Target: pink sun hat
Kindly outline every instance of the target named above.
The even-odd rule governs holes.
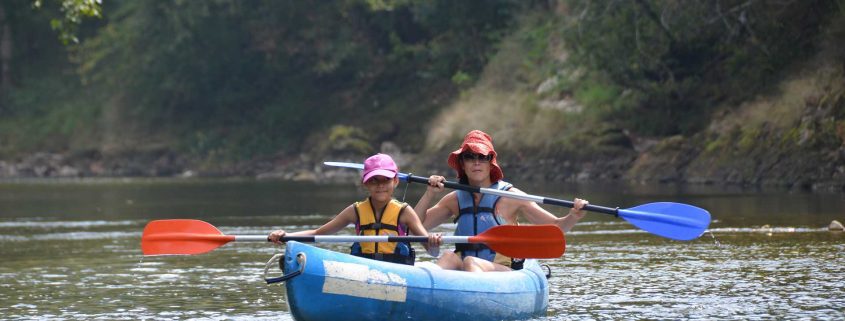
[[[388,155],[379,153],[368,158],[364,161],[364,170],[362,176],[362,182],[365,183],[374,176],[383,176],[389,178],[393,178],[397,176],[398,168],[393,159]]]

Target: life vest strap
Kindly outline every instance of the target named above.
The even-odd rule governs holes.
[[[374,223],[362,225],[358,228],[361,230],[372,230],[385,229],[395,231],[398,233],[398,228],[396,225],[388,224],[380,222],[376,222]]]
[[[468,214],[472,214],[475,213],[474,209],[471,207],[467,207],[465,208],[461,208],[459,212],[460,215]],[[490,207],[478,207],[477,209],[479,213],[482,212],[488,212],[493,213],[494,209]]]

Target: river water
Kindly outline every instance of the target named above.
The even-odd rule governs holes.
[[[140,235],[146,223],[155,219],[188,218],[205,220],[230,235],[264,235],[277,227],[292,231],[317,227],[350,203],[364,197],[363,191],[352,184],[331,185],[245,180],[202,180],[117,179],[70,181],[25,181],[0,183],[0,320],[52,319],[81,320],[195,319],[202,320],[290,320],[282,285],[266,285],[261,278],[265,262],[282,248],[263,243],[231,243],[202,255],[142,257],[140,249]],[[713,217],[710,232],[691,242],[671,241],[637,229],[623,220],[600,214],[590,214],[567,235],[567,251],[562,258],[542,261],[552,267],[550,306],[546,320],[692,319],[753,320],[790,319],[845,320],[845,233],[828,231],[827,226],[834,219],[845,222],[845,195],[733,190],[728,188],[622,185],[545,186],[519,183],[524,192],[569,200],[576,195],[590,200],[593,204],[625,208],[656,201],[684,202],[708,209]],[[415,203],[424,187],[399,185],[396,197]],[[349,244],[319,245],[345,252]],[[455,226],[444,225],[435,231],[450,233]],[[565,209],[547,207],[554,213],[565,213]],[[420,260],[432,260],[424,254]]]

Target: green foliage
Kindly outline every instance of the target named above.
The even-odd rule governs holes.
[[[729,146],[729,142],[726,136],[719,136],[714,139],[707,141],[705,144],[703,152],[704,155],[717,155],[726,150]]]
[[[421,147],[429,120],[462,90],[472,86],[518,15],[522,17],[517,54],[510,55],[517,73],[500,75],[497,81],[529,87],[553,77],[559,81],[540,98],[557,99],[572,97],[588,108],[571,123],[594,121],[646,135],[691,134],[702,129],[712,106],[740,102],[767,91],[793,63],[815,51],[818,34],[840,35],[845,29],[842,0],[820,0],[775,2],[726,0],[691,2],[640,0],[529,2],[513,0],[480,1],[354,0],[305,2],[259,0],[156,1],[150,0],[107,2],[92,0],[35,1],[43,10],[30,10],[32,1],[3,3],[14,33],[13,90],[0,95],[0,136],[5,150],[69,149],[102,145],[107,127],[135,133],[142,141],[150,132],[167,136],[168,146],[201,158],[230,161],[313,148],[308,142],[319,137],[343,147],[337,152],[370,153],[380,141],[394,140],[409,148]],[[62,49],[46,21],[63,16],[56,26],[82,36],[79,44]],[[727,142],[753,143],[753,135],[708,144],[711,153],[736,147]],[[623,144],[618,132],[600,135],[611,145]],[[575,132],[581,143],[594,143],[594,133]],[[832,55],[844,56],[841,43],[829,44]],[[837,123],[824,123],[823,131],[839,131]],[[102,20],[82,19],[102,15]],[[548,111],[550,117],[565,117]]]
[[[619,95],[617,88],[599,84],[595,84],[591,86],[581,86],[576,93],[576,96],[580,102],[590,106],[597,107],[606,110],[612,109],[612,106]]]
[[[66,45],[79,43],[77,36],[78,27],[82,22],[84,18],[102,18],[102,0],[55,0],[63,17],[50,19],[50,25],[53,30],[59,33],[58,37],[61,42]],[[40,9],[44,6],[44,0],[34,0],[32,4],[33,8]]]
[[[82,87],[67,58],[68,48],[56,41],[55,34],[47,22],[56,14],[57,8],[46,8],[34,11],[29,0],[2,3],[6,13],[4,24],[12,37],[3,39],[9,47],[11,61],[5,61],[10,82],[0,84],[0,154],[6,156],[50,150],[66,150],[72,148],[89,148],[97,143],[99,126],[100,106],[89,98],[93,95]],[[83,27],[80,32],[88,30]]]
[[[587,1],[567,0],[569,24],[565,28],[562,38],[570,54],[569,64],[588,69],[588,77],[605,80],[607,87],[620,86],[643,98],[638,104],[629,104],[615,115],[615,119],[626,126],[648,134],[666,135],[696,132],[707,122],[705,109],[724,101],[735,102],[745,100],[766,89],[793,61],[812,52],[818,32],[837,12],[834,1],[753,2],[728,0],[689,2],[671,2],[648,0],[626,1]],[[606,103],[607,99],[600,99],[597,103]]]
[[[756,147],[759,141],[761,134],[760,130],[757,128],[750,128],[743,130],[738,142],[737,143],[737,147],[740,152],[747,152]]]
[[[370,139],[366,131],[356,127],[340,125],[337,125],[330,128],[329,132],[328,139],[323,146],[333,153],[348,153],[360,155],[368,155],[373,153],[374,149],[368,142]]]
[[[124,112],[141,124],[169,128],[187,138],[185,142],[195,154],[237,153],[243,156],[298,149],[306,138],[341,122],[375,130],[372,139],[389,139],[398,134],[399,124],[413,131],[421,129],[426,118],[434,115],[432,103],[393,104],[403,96],[450,93],[441,86],[467,86],[481,69],[518,6],[516,1],[335,1],[331,2],[263,1],[248,3],[231,0],[207,1],[136,1],[117,3],[106,7],[108,23],[96,36],[83,42],[74,55],[85,84],[100,91],[119,95],[131,103]],[[261,147],[242,149],[252,141],[261,141]],[[423,117],[407,123],[408,114]]]
[[[472,77],[468,74],[462,71],[458,71],[453,75],[451,79],[452,83],[453,83],[458,86],[463,87],[467,86],[472,80]]]

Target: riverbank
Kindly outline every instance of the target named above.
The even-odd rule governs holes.
[[[753,159],[737,160],[731,164],[744,163],[748,167],[729,167],[714,161],[693,148],[696,140],[674,137],[651,143],[646,149],[637,151],[633,145],[629,149],[619,148],[609,152],[578,155],[571,153],[569,157],[555,157],[541,152],[500,150],[499,162],[505,171],[506,178],[513,181],[578,182],[632,182],[644,184],[688,184],[738,186],[746,188],[770,188],[827,192],[845,192],[845,147],[835,153],[804,153],[789,157],[772,158],[765,164]],[[53,153],[38,153],[12,160],[0,160],[0,179],[61,179],[88,178],[241,177],[263,180],[330,182],[355,182],[359,174],[356,170],[323,166],[322,161],[340,161],[360,163],[362,158],[339,155],[315,156],[304,154],[293,156],[258,159],[224,164],[194,160],[174,152],[161,150],[155,152],[106,155],[96,153],[69,155]],[[385,144],[391,147],[381,151],[394,155],[402,171],[419,175],[440,174],[452,177],[453,171],[446,166],[445,158],[449,151],[414,154],[402,152],[392,144]],[[831,157],[835,161],[824,163],[817,159]]]

